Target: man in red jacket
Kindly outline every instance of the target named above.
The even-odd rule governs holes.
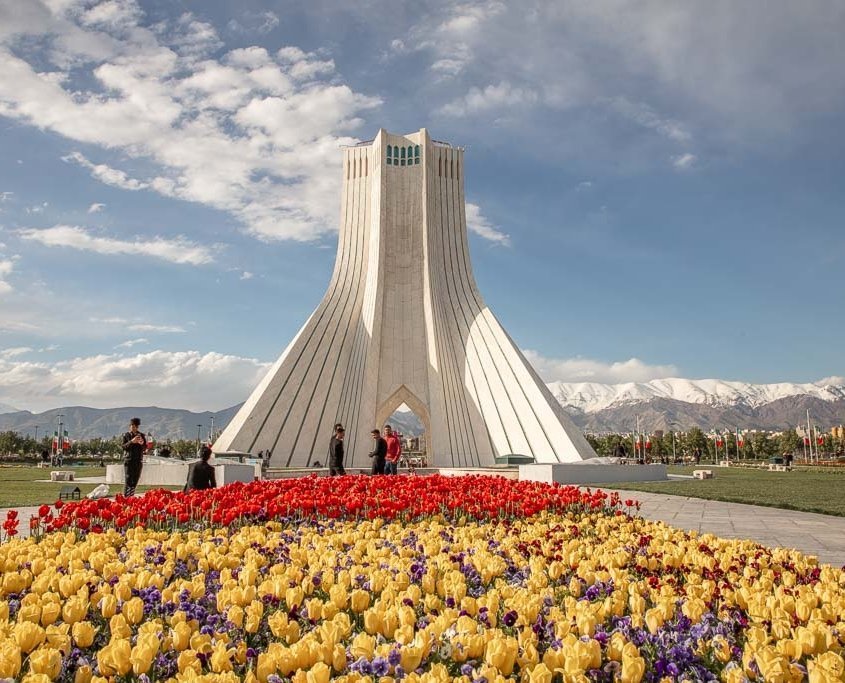
[[[396,434],[394,434],[390,425],[385,425],[384,431],[385,435],[384,437],[387,444],[387,450],[385,468],[385,474],[392,475],[398,474],[398,464],[401,454],[401,444],[400,440]]]

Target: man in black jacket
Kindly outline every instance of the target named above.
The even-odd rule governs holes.
[[[192,489],[200,490],[216,488],[215,468],[208,463],[212,453],[211,449],[207,446],[203,446],[201,450],[200,460],[192,464],[189,469],[187,480],[184,490],[188,491]]]
[[[387,442],[382,438],[378,429],[374,429],[371,433],[374,441],[374,450],[368,456],[373,459],[371,473],[373,475],[384,474],[387,450]]]
[[[345,431],[342,425],[336,425],[335,433],[330,442],[328,463],[330,476],[345,476],[345,470],[343,465],[344,453],[344,447],[343,443]]]
[[[122,446],[124,453],[125,486],[124,496],[133,496],[141,475],[143,464],[143,455],[146,449],[147,442],[144,434],[139,431],[140,419],[136,417],[130,420],[129,431],[123,435]]]

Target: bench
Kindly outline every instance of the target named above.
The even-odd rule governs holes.
[[[68,471],[51,471],[51,481],[74,481],[74,472]]]
[[[712,470],[693,470],[693,478],[701,480],[708,479],[713,479],[714,475]]]

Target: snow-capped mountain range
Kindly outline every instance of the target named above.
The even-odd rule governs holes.
[[[656,399],[668,399],[680,402],[718,407],[746,406],[750,408],[757,408],[787,397],[807,396],[830,402],[845,400],[845,377],[834,377],[814,383],[784,383],[760,384],[712,379],[693,380],[678,378],[658,379],[643,383],[606,384],[586,382],[577,383],[553,382],[547,385],[551,392],[564,407],[587,413],[595,413],[606,409],[641,403],[647,403]]]

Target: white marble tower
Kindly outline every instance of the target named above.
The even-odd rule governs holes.
[[[465,212],[463,150],[431,139],[424,128],[417,133],[401,136],[381,130],[373,141],[344,149],[341,227],[334,271],[324,298],[213,446],[216,453],[270,450],[272,467],[304,467],[316,461],[326,464],[328,445],[335,422],[346,427],[346,467],[369,467],[370,429],[381,426],[403,402],[424,422],[430,465],[470,467],[493,465],[495,455],[528,455],[543,463],[580,461],[595,454],[480,297],[470,265]]]

